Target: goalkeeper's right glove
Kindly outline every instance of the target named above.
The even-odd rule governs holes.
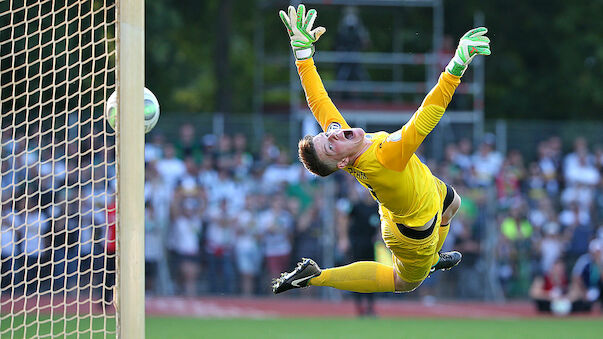
[[[476,55],[490,55],[491,53],[489,43],[490,41],[488,37],[484,36],[488,30],[484,27],[479,27],[471,30],[462,36],[460,40],[454,56],[446,67],[446,71],[451,74],[457,76],[462,76],[467,68],[469,64]]]
[[[279,15],[289,34],[294,55],[297,60],[301,60],[311,58],[314,53],[314,47],[313,45],[326,30],[324,27],[318,27],[313,30],[312,29],[313,24],[317,16],[316,10],[312,9],[308,11],[307,16],[304,4],[299,4],[297,12],[293,6],[288,6],[288,16],[283,10],[279,11]]]

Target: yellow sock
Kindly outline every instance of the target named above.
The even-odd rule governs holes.
[[[310,280],[308,284],[316,286],[327,286],[336,288],[342,290],[365,293],[382,292],[394,292],[394,275],[393,267],[376,262],[368,261],[363,261],[336,268],[324,269],[320,275]]]
[[[439,234],[439,238],[437,246],[437,251],[435,252],[439,252],[442,248],[444,242],[446,238],[450,228],[450,224],[446,225],[441,225],[438,232]]]
[[[444,242],[450,229],[449,224],[444,226],[442,225],[440,226],[438,232],[439,237],[436,251],[432,262],[432,266],[438,263],[439,259],[439,252],[442,248]]]

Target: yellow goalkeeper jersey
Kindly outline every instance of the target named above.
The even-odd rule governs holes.
[[[399,130],[390,134],[385,132],[367,133],[366,137],[372,141],[372,145],[350,165],[344,169],[352,175],[371,192],[373,196],[387,212],[385,216],[396,222],[411,227],[423,226],[435,216],[442,204],[435,178],[427,166],[414,154],[427,135],[439,121],[449,103],[456,88],[460,82],[460,77],[443,72],[437,84],[428,94],[422,104],[408,122]],[[329,98],[311,58],[295,62],[297,67],[310,109],[324,131],[350,127]]]

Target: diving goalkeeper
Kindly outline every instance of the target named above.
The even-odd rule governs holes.
[[[304,258],[292,272],[286,272],[273,281],[272,289],[275,294],[291,289],[309,286],[328,286],[343,290],[366,293],[375,292],[408,292],[416,289],[432,271],[450,269],[459,263],[462,256],[456,251],[440,253],[443,243],[448,233],[450,221],[460,207],[461,199],[454,189],[434,176],[414,153],[425,138],[440,120],[463,74],[475,55],[490,55],[489,39],[485,36],[486,28],[475,28],[463,35],[454,56],[441,75],[436,85],[427,95],[422,104],[407,123],[400,129],[390,134],[385,132],[367,133],[359,128],[350,128],[329,98],[313,62],[314,44],[326,30],[322,27],[312,28],[317,15],[313,8],[306,13],[304,5],[299,5],[297,9],[289,5],[288,12],[280,11],[280,16],[290,37],[298,71],[310,109],[324,132],[313,136],[305,136],[298,144],[299,158],[309,171],[319,176],[326,176],[340,169],[347,171],[369,190],[373,197],[379,204],[382,237],[393,256],[393,267],[370,261],[355,262],[349,265],[321,270],[313,260]]]

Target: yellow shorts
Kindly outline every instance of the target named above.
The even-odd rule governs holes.
[[[425,238],[421,239],[416,239],[403,235],[400,231],[396,223],[388,217],[389,213],[385,213],[382,206],[380,206],[381,224],[382,237],[386,245],[392,253],[394,266],[399,277],[408,282],[419,282],[425,279],[428,275],[431,268],[439,259],[438,253],[436,251],[439,238],[439,232],[443,203],[446,196],[447,189],[445,183],[435,177],[441,202],[440,208],[437,212],[434,228],[431,234]]]

